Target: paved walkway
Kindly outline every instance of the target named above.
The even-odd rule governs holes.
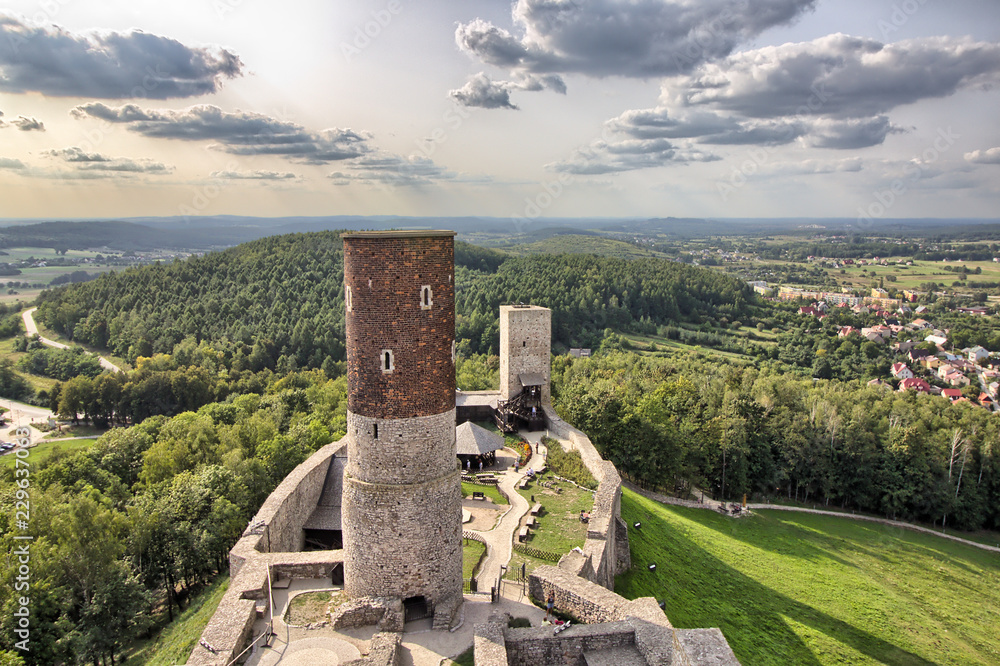
[[[44,345],[59,349],[69,349],[68,345],[54,341],[39,335],[38,330],[32,316],[37,307],[34,307],[21,314],[26,328],[27,336],[39,336],[39,341]],[[101,367],[112,372],[121,372],[120,368],[112,363],[104,357],[98,356]]]
[[[541,453],[535,453],[525,467],[515,473],[512,468],[507,470],[501,478],[498,485],[510,500],[510,507],[491,531],[481,531],[469,530],[483,537],[487,544],[487,557],[481,566],[478,578],[480,591],[488,594],[491,587],[495,585],[499,577],[501,566],[509,563],[513,548],[513,539],[521,520],[530,508],[527,500],[516,492],[516,486],[525,476],[524,472],[526,468],[539,469],[544,463],[544,446],[540,446]],[[540,441],[545,432],[522,432],[521,435],[535,447]]]

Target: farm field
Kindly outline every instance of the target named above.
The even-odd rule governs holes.
[[[920,533],[832,517],[762,510],[749,518],[731,519],[709,511],[661,505],[625,490],[622,499],[622,517],[630,526],[641,520],[641,529],[629,529],[633,568],[617,578],[616,591],[629,598],[652,596],[664,602],[666,613],[676,627],[720,627],[742,664],[1000,664],[1000,591],[994,583],[1000,570],[1000,555]]]

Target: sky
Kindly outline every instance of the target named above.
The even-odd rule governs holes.
[[[992,0],[509,0],[299,0],[277,3],[260,0],[0,0],[0,218],[238,215],[485,215],[529,222],[547,217],[849,217],[872,225],[884,217],[1000,218],[1000,4]]]

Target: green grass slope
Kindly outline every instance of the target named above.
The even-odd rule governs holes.
[[[185,663],[211,617],[224,596],[230,581],[229,576],[220,576],[217,580],[199,594],[185,610],[160,632],[158,636],[135,647],[125,663],[129,666],[166,666]]]
[[[616,591],[629,598],[653,596],[666,602],[665,610],[673,625],[681,628],[720,627],[743,665],[765,664],[1000,664],[1000,555],[931,536],[847,519],[777,511],[762,511],[750,518],[734,520],[709,511],[664,506],[625,490],[622,499],[622,515],[630,526],[641,520],[641,529],[630,529],[633,568],[617,578]],[[655,573],[648,570],[649,563],[657,563]]]

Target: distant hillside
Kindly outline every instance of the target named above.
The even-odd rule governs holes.
[[[337,231],[267,237],[202,257],[105,274],[89,283],[65,286],[42,294],[37,318],[70,339],[110,350],[132,362],[139,356],[171,352],[185,337],[207,342],[236,360],[235,367],[257,371],[265,367],[318,367],[344,359],[343,276],[342,242]],[[744,282],[721,273],[656,259],[627,259],[564,254],[517,257],[460,242],[456,244],[457,334],[467,352],[496,352],[498,344],[497,311],[500,304],[520,301],[553,307],[553,338],[563,345],[599,343],[606,326],[618,330],[644,330],[675,321],[700,322],[703,317],[743,316],[754,296]]]
[[[517,255],[546,254],[590,254],[625,259],[660,257],[664,255],[623,241],[596,235],[564,234],[558,234],[535,242],[503,246],[504,250]]]
[[[122,252],[149,251],[157,249],[176,250],[204,250],[231,246],[272,234],[272,230],[260,227],[225,227],[195,226],[182,231],[157,229],[130,222],[118,221],[65,221],[0,227],[0,243],[9,247],[29,247],[52,248],[56,250],[106,248]]]

